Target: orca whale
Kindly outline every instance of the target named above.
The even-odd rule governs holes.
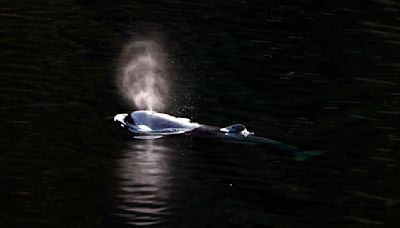
[[[114,117],[114,121],[120,122],[121,126],[126,128],[133,133],[135,138],[142,139],[150,139],[159,138],[168,135],[173,135],[187,133],[189,132],[193,135],[206,135],[243,140],[254,133],[248,131],[244,125],[240,124],[235,124],[222,128],[215,127],[192,122],[187,118],[176,117],[168,114],[145,110],[135,111],[130,113],[118,114]]]
[[[214,126],[205,125],[193,122],[187,118],[176,117],[168,114],[145,110],[140,110],[129,113],[118,114],[114,116],[114,121],[118,122],[123,127],[127,129],[134,134],[134,138],[139,139],[155,139],[170,135],[177,135],[182,134],[201,137],[210,137],[227,141],[246,144],[268,145],[281,150],[294,154],[294,159],[298,161],[302,161],[314,156],[324,153],[326,151],[320,150],[306,151],[302,151],[295,147],[284,143],[263,137],[255,136],[253,132],[249,132],[243,124],[235,124],[221,128]]]

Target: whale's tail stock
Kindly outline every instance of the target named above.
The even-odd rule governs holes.
[[[290,153],[295,161],[304,161],[311,158],[322,154],[328,152],[325,150],[301,150],[291,145],[287,144],[274,140],[266,138],[251,135],[247,137],[246,137],[248,141],[253,143],[256,144],[261,144],[268,145],[279,150],[285,151]]]
[[[297,161],[304,161],[310,158],[323,154],[327,152],[327,150],[312,150],[308,151],[300,151],[294,152],[294,160]]]

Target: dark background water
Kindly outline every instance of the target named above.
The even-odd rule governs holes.
[[[146,225],[162,227],[400,227],[400,200],[399,165],[400,39],[400,3],[391,0],[357,1],[204,1],[197,3],[170,0],[164,1],[0,1],[0,91],[0,176],[0,227],[125,227]],[[297,162],[279,151],[264,147],[203,141],[179,137],[149,141],[137,141],[110,120],[114,114],[132,110],[118,94],[114,84],[117,61],[123,46],[130,40],[155,39],[163,45],[169,57],[168,62],[174,76],[172,100],[167,112],[189,117],[199,122],[222,126],[237,122],[243,123],[259,135],[286,142],[304,149],[324,149],[330,152],[303,162]]]

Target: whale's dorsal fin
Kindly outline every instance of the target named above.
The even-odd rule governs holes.
[[[249,135],[252,135],[253,133],[248,131],[244,125],[240,124],[234,124],[220,129],[221,132],[225,132],[225,135],[229,136],[233,136],[238,135],[246,137]]]

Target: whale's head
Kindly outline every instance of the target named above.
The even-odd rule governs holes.
[[[129,114],[124,118],[124,122],[131,125],[135,125],[136,124],[134,119],[131,114]]]
[[[136,124],[135,120],[133,116],[133,111],[132,113],[128,113],[118,114],[114,116],[114,121],[118,122],[123,126],[132,126],[136,125]]]
[[[122,125],[120,126],[126,126],[126,124],[125,120],[127,116],[128,118],[129,114],[124,113],[122,114],[118,114],[114,116],[114,121],[118,122]]]

